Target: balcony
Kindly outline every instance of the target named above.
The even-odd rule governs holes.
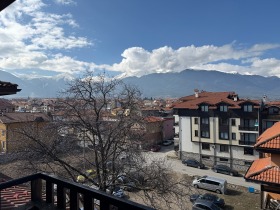
[[[244,126],[239,126],[239,130],[246,131],[258,131],[258,127],[256,126],[252,127]]]
[[[38,173],[29,176],[0,183],[0,210],[9,209],[65,209],[76,210],[82,207],[85,210],[92,210],[96,209],[105,210],[114,209],[123,210],[127,209],[136,210],[151,210],[152,208],[127,200],[122,199],[91,188],[86,186],[82,185],[42,173]],[[8,189],[18,189],[20,185],[23,186],[29,190],[19,191],[14,195],[8,195],[11,197],[8,197],[7,191],[12,192]],[[11,198],[17,199],[21,202],[19,206],[7,207],[7,202]],[[56,197],[54,191],[54,185],[56,185],[56,193]],[[29,193],[29,199],[23,199],[24,196],[28,196]],[[22,203],[23,201],[27,203]]]
[[[249,141],[239,140],[239,145],[250,145],[252,146],[257,143],[255,142]]]

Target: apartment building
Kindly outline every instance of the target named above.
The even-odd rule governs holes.
[[[252,148],[259,134],[259,130],[260,110],[261,106],[259,102],[247,99],[241,99],[233,92],[208,92],[195,90],[195,94],[181,98],[177,103],[173,105],[173,109],[175,121],[174,125],[175,133],[175,139],[179,144],[179,155],[181,159],[192,157],[200,161],[209,166],[216,164],[224,164],[240,171],[245,171],[250,166],[252,162],[259,157],[259,153]]]

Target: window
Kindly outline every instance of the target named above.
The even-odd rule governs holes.
[[[201,107],[201,111],[206,112],[208,112],[208,105],[202,105]]]
[[[251,166],[252,162],[248,161],[244,161],[244,165],[247,166]]]
[[[198,134],[198,130],[195,130],[195,135],[197,138]]]
[[[210,134],[209,136],[209,131],[201,131],[201,137],[208,138],[209,138]]]
[[[4,141],[2,141],[2,149],[5,150],[6,148],[6,142]]]
[[[244,105],[244,112],[252,112],[253,108],[253,106],[251,105]]]
[[[256,143],[257,135],[253,133],[241,133],[241,142],[242,140],[244,144],[249,145],[254,145]]]
[[[202,143],[202,149],[205,150],[210,150],[210,144],[208,143]]]
[[[279,108],[275,107],[270,107],[269,110],[269,114],[279,114]]]
[[[201,123],[204,124],[209,124],[209,118],[201,118]]]
[[[226,158],[220,158],[218,159],[222,162],[228,162],[228,159]]]
[[[194,118],[194,124],[198,124],[198,118]]]
[[[225,140],[229,139],[229,137],[227,132],[220,132],[220,139],[225,139]]]
[[[236,133],[232,133],[232,140],[236,140]]]
[[[229,120],[227,119],[219,118],[219,125],[228,125],[229,124]]]
[[[231,124],[232,126],[236,126],[236,120],[235,119],[231,119]]]
[[[229,152],[229,146],[227,145],[220,145],[220,152]]]
[[[258,119],[243,119],[242,123],[243,121],[243,127],[248,128],[255,128],[255,124],[257,120]]]
[[[2,130],[2,136],[5,136],[6,133],[5,130]]]
[[[211,185],[215,185],[219,186],[219,183],[211,180],[206,180],[206,183]]]
[[[220,108],[220,112],[227,112],[228,110],[228,106],[226,105],[221,105]]]
[[[254,154],[253,149],[254,148],[248,147],[244,147],[244,155],[253,155]]]

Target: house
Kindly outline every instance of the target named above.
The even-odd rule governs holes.
[[[256,144],[254,145],[254,149],[260,152],[260,159],[255,160],[249,168],[244,176],[245,180],[261,184],[261,208],[266,209],[269,205],[271,209],[277,209],[272,207],[273,205],[278,206],[280,205],[280,148],[280,122],[277,122],[258,137]]]
[[[0,99],[0,113],[15,112],[15,106],[7,100],[3,99]]]
[[[253,147],[259,134],[259,114],[260,106],[259,102],[247,99],[240,99],[236,93],[232,92],[212,92],[200,91],[196,89],[193,95],[180,98],[173,106],[175,135],[174,142],[179,144],[179,155],[181,159],[192,157],[210,166],[217,164],[224,164],[241,171],[246,171],[252,162],[259,157],[259,153],[253,150]]]
[[[41,128],[43,126],[50,122],[50,118],[46,114],[40,113],[29,113],[16,112],[12,113],[2,113],[0,116],[0,152],[4,153],[8,152],[12,152],[16,150],[16,149],[25,145],[21,140],[21,135],[16,132],[17,129],[24,129],[32,126],[35,125]]]

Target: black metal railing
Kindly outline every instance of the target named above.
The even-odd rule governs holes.
[[[258,131],[258,127],[254,126],[255,127],[243,126],[239,126],[239,130],[250,131]]]
[[[57,195],[56,205],[58,209],[66,209],[66,192],[68,192],[68,201],[67,209],[76,210],[80,208],[81,206],[80,198],[83,197],[82,205],[84,210],[93,210],[95,201],[98,200],[99,209],[102,210],[116,209],[121,210],[131,209],[132,210],[152,210],[152,208],[127,200],[122,199],[80,184],[64,180],[55,176],[51,176],[43,173],[37,173],[29,176],[0,183],[0,194],[1,196],[1,190],[5,189],[26,183],[31,183],[30,187],[31,189],[31,202],[46,202],[47,204],[51,204],[55,206],[54,199],[54,185],[56,185],[56,197]],[[0,208],[1,210],[1,201],[2,197],[0,196]]]
[[[257,143],[255,142],[249,141],[239,140],[239,145],[253,145]]]

